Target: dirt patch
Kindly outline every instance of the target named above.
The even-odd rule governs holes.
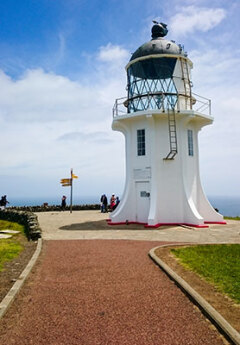
[[[5,263],[4,268],[4,269],[0,274],[0,302],[4,298],[13,285],[20,275],[25,268],[32,256],[36,248],[37,244],[37,242],[29,241],[27,239],[23,234],[19,234],[18,233],[17,238],[24,249],[23,250],[19,255],[19,256],[12,260],[12,261]]]
[[[197,274],[184,268],[170,251],[173,248],[178,248],[180,247],[173,246],[169,247],[158,248],[154,253],[163,261],[182,278],[210,304],[238,331],[240,331],[240,305],[235,302],[227,296],[218,291],[214,286],[207,282]]]

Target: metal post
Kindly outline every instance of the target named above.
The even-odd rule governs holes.
[[[72,176],[73,172],[73,169],[71,169],[71,184],[70,199],[70,213],[72,213],[72,200],[73,186],[73,180]]]

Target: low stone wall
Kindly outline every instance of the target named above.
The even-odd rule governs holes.
[[[8,210],[14,210],[28,212],[45,212],[60,211],[62,210],[60,205],[53,205],[45,206],[41,205],[43,206],[31,206],[13,207],[8,207]],[[98,204],[90,204],[88,205],[73,205],[72,208],[73,211],[80,210],[98,210],[100,209],[100,205]],[[70,210],[70,207],[68,206],[64,209],[66,210]]]
[[[0,210],[0,219],[2,220],[6,220],[19,223],[19,224],[24,225],[26,235],[29,240],[36,240],[41,237],[41,230],[39,226],[37,217],[34,213],[27,211],[22,211],[14,209],[7,209],[5,210]]]

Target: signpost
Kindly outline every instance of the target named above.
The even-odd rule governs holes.
[[[79,177],[73,174],[73,170],[72,168],[70,172],[71,176],[70,178],[65,178],[61,179],[60,183],[61,183],[63,187],[67,187],[69,186],[71,187],[70,196],[70,213],[72,213],[72,203],[73,187],[73,179],[77,178]]]

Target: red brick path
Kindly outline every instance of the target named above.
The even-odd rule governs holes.
[[[0,323],[0,345],[7,345],[41,345],[156,345],[223,345],[222,339],[200,312],[163,272],[151,261],[147,254],[150,249],[160,244],[159,242],[152,242],[117,240],[72,240],[67,241],[48,241],[44,243],[44,249],[39,263],[14,304]]]

